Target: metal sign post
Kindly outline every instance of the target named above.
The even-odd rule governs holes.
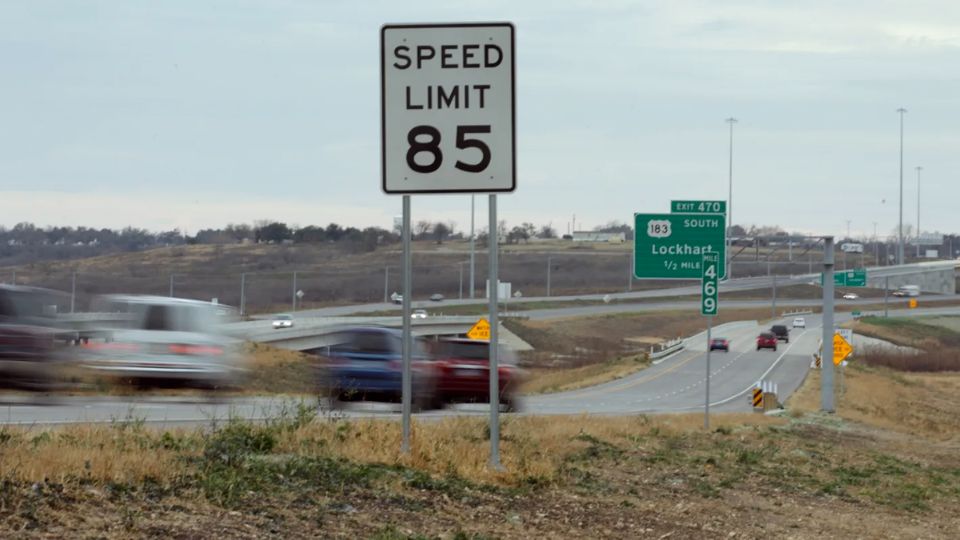
[[[702,256],[702,265],[703,271],[701,281],[701,314],[707,318],[707,338],[705,394],[704,427],[709,430],[710,387],[711,363],[712,318],[718,313],[718,279],[720,271],[720,257],[718,253],[707,253]]]
[[[403,215],[402,248],[403,252],[402,271],[402,377],[402,452],[410,453],[411,410],[412,400],[411,392],[412,388],[411,356],[412,346],[411,323],[412,270],[411,257],[411,204],[409,195],[403,195]]]
[[[834,351],[832,346],[834,331],[834,240],[832,236],[826,236],[824,240],[823,303],[822,314],[821,378],[821,411],[826,412],[834,412],[834,366],[833,357]]]
[[[488,236],[489,250],[489,321],[490,325],[489,360],[489,375],[490,413],[489,424],[491,447],[490,466],[497,469],[501,468],[499,446],[499,380],[498,357],[498,297],[499,289],[498,266],[498,250],[499,236],[497,226],[497,202],[495,194],[490,194],[489,199],[489,232]]]

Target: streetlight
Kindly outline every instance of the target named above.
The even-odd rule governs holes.
[[[730,236],[732,228],[732,169],[733,147],[733,128],[738,119],[731,117],[725,120],[729,125],[729,155],[728,178],[728,202],[727,207],[728,221],[727,234],[725,235],[727,243],[726,249],[727,259],[727,270],[726,275],[728,279],[732,278],[732,267],[730,243]]]
[[[920,174],[923,168],[922,166],[916,166],[917,176],[917,240],[916,255],[919,260],[920,254],[921,233],[920,224]]]
[[[904,248],[903,225],[903,117],[907,110],[901,107],[896,111],[900,116],[900,146],[899,169],[899,195],[899,225],[898,229],[899,241],[897,257],[898,263],[900,265],[904,264]]]

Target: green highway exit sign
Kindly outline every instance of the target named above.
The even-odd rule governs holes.
[[[677,213],[665,214],[639,214],[635,215],[634,266],[634,277],[638,279],[693,279],[700,280],[702,276],[702,258],[705,253],[716,253],[721,261],[725,261],[725,216],[718,214]],[[720,279],[725,279],[726,264],[719,264]]]
[[[867,272],[865,268],[858,268],[852,270],[838,271],[834,273],[834,285],[844,287],[867,287]],[[821,272],[821,286],[823,283],[823,275]]]
[[[686,213],[709,214],[726,214],[726,201],[676,201],[671,201],[671,213]]]

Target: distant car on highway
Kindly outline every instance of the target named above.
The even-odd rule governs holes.
[[[789,342],[789,332],[788,328],[784,325],[772,325],[769,331],[775,335],[778,341]]]
[[[347,328],[337,336],[338,344],[329,347],[320,365],[319,383],[323,393],[330,397],[333,404],[343,401],[365,400],[399,402],[402,396],[402,332],[397,329],[372,326]],[[415,411],[438,407],[436,390],[437,376],[434,364],[427,351],[425,341],[421,339],[414,339],[411,357],[413,403]]]
[[[444,300],[444,296],[442,294],[436,293],[432,295],[429,298],[430,301],[439,302]]]
[[[914,285],[905,285],[900,287],[895,291],[892,294],[897,297],[916,297],[920,296],[920,291],[918,286]]]
[[[489,380],[489,363],[490,343],[486,341],[457,338],[440,340],[434,344],[434,356],[438,373],[438,400],[443,403],[468,402],[490,403]],[[517,389],[526,377],[525,372],[518,368],[515,353],[508,348],[501,345],[498,352],[499,403],[508,411],[518,411],[520,407]]]
[[[273,329],[293,328],[294,322],[292,315],[288,314],[278,314],[273,318],[272,325]]]
[[[842,298],[848,300],[854,300],[859,298],[858,294],[848,292],[842,295]]]
[[[802,317],[795,317],[792,323],[793,328],[805,328],[805,319]]]
[[[395,293],[391,296],[391,301],[395,304],[399,305],[403,304],[403,297],[401,294]]]
[[[428,318],[428,314],[426,310],[424,309],[415,309],[411,314],[411,318],[414,319],[424,319]]]
[[[722,350],[725,352],[729,352],[729,340],[725,338],[712,338],[709,345],[710,350]]]
[[[83,346],[79,363],[85,368],[99,374],[142,385],[168,385],[222,388],[237,384],[245,373],[246,364],[241,341],[221,334],[218,330],[218,306],[209,302],[164,297],[124,295],[107,295],[98,299],[98,311],[128,314],[126,320],[117,327],[109,330],[109,338],[104,342],[91,342]]]
[[[758,351],[762,349],[768,348],[774,351],[778,350],[777,349],[777,339],[776,335],[771,332],[763,332],[758,336],[757,341],[756,347]]]

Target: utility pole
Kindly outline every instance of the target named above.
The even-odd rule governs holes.
[[[76,272],[73,272],[72,275],[71,299],[70,310],[70,314],[74,313],[75,309],[76,285],[76,276],[77,276]]]
[[[384,304],[389,302],[388,290],[389,286],[389,266],[386,266],[385,269],[384,293]]]
[[[169,297],[173,298],[174,294],[174,274],[171,273],[169,277]]]
[[[292,310],[296,312],[297,306],[297,272],[295,271],[293,272],[292,287]]]
[[[777,284],[776,275],[772,275],[772,319],[776,319],[776,311],[777,289]]]
[[[922,166],[916,166],[917,176],[917,237],[916,256],[919,260],[921,253],[921,239],[920,216],[920,174],[923,168]]]
[[[884,318],[888,318],[888,307],[889,285],[889,276],[885,276],[884,297]]]
[[[463,262],[458,263],[459,271],[459,291],[458,298],[462,300],[463,296]]]
[[[877,227],[878,223],[873,221],[874,229],[874,235],[873,239],[875,255],[875,266],[879,266],[879,245],[877,233]]]
[[[730,117],[725,120],[729,125],[729,149],[728,172],[728,191],[727,212],[728,220],[727,233],[725,236],[727,244],[726,248],[727,260],[727,270],[726,274],[728,280],[733,277],[732,270],[732,253],[730,243],[730,236],[733,222],[732,217],[732,187],[733,155],[733,130],[734,124],[738,122],[736,118]]]
[[[902,107],[896,110],[900,116],[900,147],[899,170],[899,223],[898,230],[899,240],[897,256],[897,265],[904,265],[904,246],[903,223],[903,136],[904,114],[908,111]]]
[[[549,297],[551,296],[551,273],[552,265],[551,258],[552,257],[548,256],[547,261],[547,265],[546,296]]]
[[[245,303],[246,299],[245,294],[245,277],[246,273],[241,273],[241,280],[240,303],[240,316],[242,317],[245,313]]]

